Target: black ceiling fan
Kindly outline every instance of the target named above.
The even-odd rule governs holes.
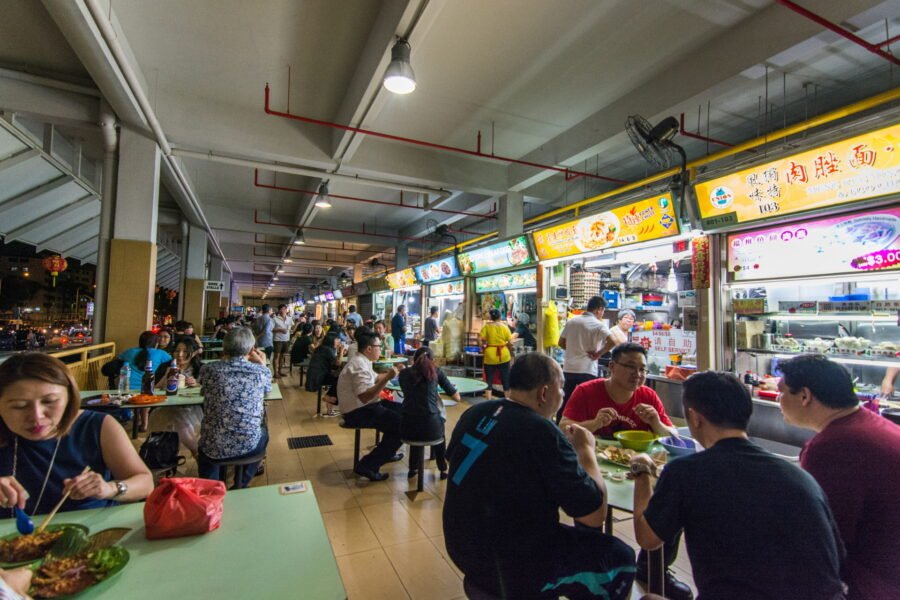
[[[672,141],[679,129],[679,123],[677,119],[671,116],[664,119],[655,126],[640,115],[630,115],[625,122],[625,128],[634,146],[645,160],[660,169],[668,169],[676,156],[680,158],[681,172],[672,180],[672,191],[678,195],[679,203],[679,215],[684,221],[685,199],[685,192],[687,184],[686,154],[683,148]]]

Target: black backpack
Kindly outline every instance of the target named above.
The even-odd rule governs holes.
[[[186,459],[178,454],[180,443],[178,433],[174,431],[159,431],[150,433],[138,452],[140,456],[150,470],[172,469],[183,464]]]

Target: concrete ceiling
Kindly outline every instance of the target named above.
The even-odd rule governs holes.
[[[437,224],[450,224],[459,240],[496,229],[492,219],[401,206],[400,184],[433,188],[432,201],[445,189],[442,210],[489,213],[510,189],[525,192],[527,216],[614,188],[616,184],[588,178],[568,181],[559,173],[360,135],[264,114],[263,89],[270,84],[272,109],[473,150],[480,130],[483,150],[547,165],[567,166],[622,180],[636,180],[654,172],[631,147],[621,127],[627,114],[640,113],[652,121],[685,111],[687,128],[735,143],[895,86],[889,62],[768,0],[566,0],[391,0],[359,2],[324,0],[153,0],[74,0],[64,11],[55,0],[28,3],[0,0],[0,14],[13,16],[0,22],[0,64],[82,78],[89,74],[123,121],[144,128],[141,118],[103,61],[104,47],[87,7],[95,3],[111,21],[169,142],[174,148],[208,155],[180,159],[242,293],[261,292],[288,253],[294,260],[280,277],[275,291],[287,294],[377,256],[390,266],[397,243],[410,246],[411,259],[441,247],[425,237]],[[808,7],[875,44],[900,31],[900,0],[817,0]],[[395,96],[382,89],[381,80],[396,35],[408,36],[419,88],[409,96]],[[303,176],[259,169],[257,184],[310,191],[328,179],[334,197],[332,209],[315,209],[311,194],[254,186],[255,168],[211,161],[215,155],[312,169]],[[704,142],[682,139],[691,159],[716,150]],[[403,205],[421,206],[426,197],[408,190],[402,193]],[[309,248],[291,245],[297,226],[304,226]],[[342,180],[331,173],[390,182],[396,186]]]

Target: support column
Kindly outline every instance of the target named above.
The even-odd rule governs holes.
[[[220,308],[224,311],[226,315],[230,313],[231,307],[233,305],[232,298],[232,282],[231,275],[228,271],[223,269],[222,278],[224,288],[220,298]]]
[[[206,319],[218,319],[220,316],[221,304],[221,300],[225,293],[223,288],[223,292],[206,292],[206,309],[205,313]],[[224,281],[223,276],[223,261],[217,257],[210,257],[207,279],[213,281]]]
[[[524,193],[515,191],[508,191],[506,197],[501,199],[499,203],[498,218],[498,235],[500,239],[511,237],[522,233],[524,224]]]
[[[363,264],[355,264],[353,267],[353,283],[360,283],[363,279]]]
[[[207,233],[202,229],[190,224],[188,233],[187,248],[187,258],[185,266],[185,276],[182,286],[182,293],[184,298],[183,311],[183,320],[193,323],[195,332],[204,332],[206,298],[204,288],[207,275]]]
[[[395,257],[395,269],[400,270],[408,268],[409,264],[408,253],[408,245],[399,245],[395,247],[396,252]]]
[[[117,352],[136,346],[141,333],[150,328],[153,316],[157,253],[156,248],[160,170],[160,154],[156,143],[142,134],[123,127],[120,133],[119,161],[113,234],[109,249],[108,290],[105,317],[105,341],[115,342]]]

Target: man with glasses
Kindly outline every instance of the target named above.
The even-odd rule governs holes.
[[[560,426],[564,430],[568,425],[577,424],[601,437],[611,437],[616,432],[622,430],[642,430],[651,431],[661,437],[678,434],[656,392],[644,384],[647,372],[646,348],[636,343],[626,343],[616,346],[611,352],[609,365],[610,375],[605,379],[597,379],[581,384],[576,388],[564,410]],[[693,596],[692,590],[667,569],[665,584],[667,597],[673,600],[690,600]],[[667,567],[673,565],[681,536],[677,536],[664,546],[664,555]],[[647,556],[643,551],[638,558],[637,581],[647,582]]]
[[[357,335],[358,352],[344,366],[338,379],[337,390],[339,407],[347,426],[352,427],[374,428],[383,433],[382,439],[370,453],[361,458],[355,469],[355,473],[372,481],[381,481],[389,478],[388,474],[378,471],[385,463],[402,460],[403,454],[397,452],[402,444],[400,434],[401,404],[388,401],[381,401],[380,394],[389,381],[398,375],[401,367],[394,367],[377,376],[371,364],[381,356],[381,340],[376,334],[365,332]]]

